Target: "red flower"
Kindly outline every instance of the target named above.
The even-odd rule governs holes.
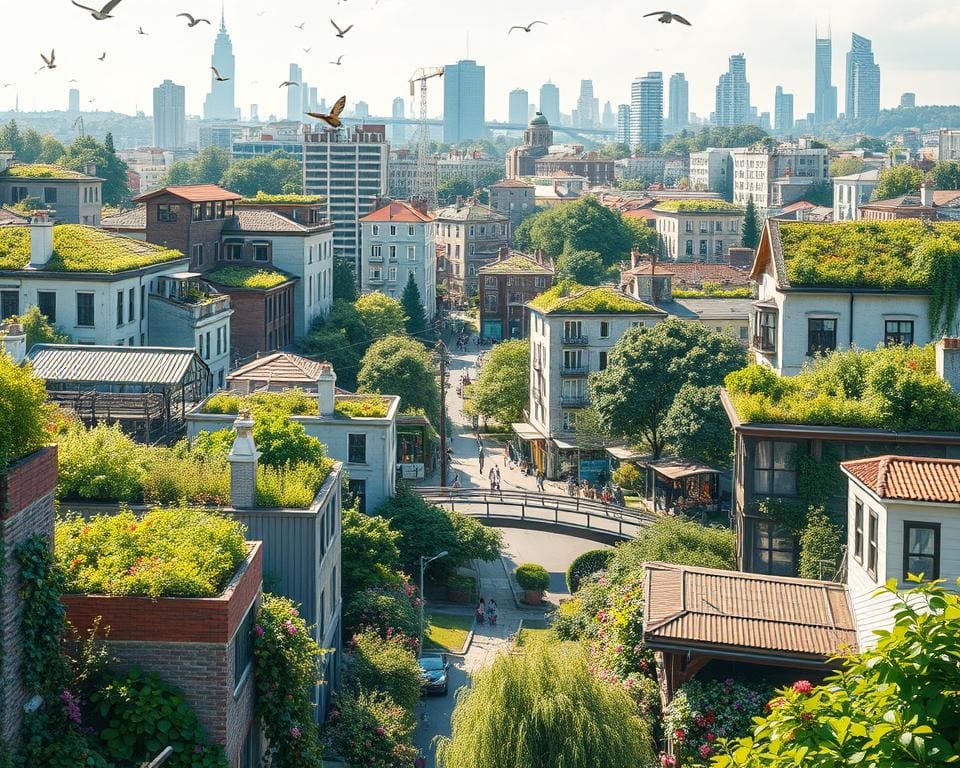
[[[685,737],[685,732],[681,729],[676,729],[673,734],[676,741],[683,741]]]
[[[706,733],[705,737],[708,742],[712,742],[716,739],[715,735],[711,732],[707,732],[709,733]]]
[[[793,690],[798,693],[808,695],[813,692],[813,686],[810,681],[806,680],[799,680],[793,684]]]
[[[803,712],[801,715],[801,720],[804,722],[811,722],[814,718],[814,714],[811,712]]]

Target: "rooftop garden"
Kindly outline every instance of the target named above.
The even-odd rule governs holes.
[[[531,307],[545,314],[562,313],[631,314],[629,313],[655,312],[654,308],[615,289],[608,286],[588,287],[565,279],[529,302]]]
[[[335,398],[335,409],[338,414],[353,418],[383,418],[387,416],[388,408],[388,403],[382,396],[372,395],[361,399],[346,399],[341,397]]]
[[[219,268],[206,276],[208,280],[214,283],[228,287],[250,289],[268,289],[273,288],[291,280],[290,276],[277,270],[251,266],[232,266]]]
[[[281,413],[285,415],[299,415],[314,416],[318,415],[318,402],[315,395],[298,388],[294,388],[279,392],[262,392],[246,395],[230,392],[221,392],[210,397],[202,406],[202,413],[236,415],[242,410],[250,410],[255,420],[272,413]]]
[[[0,177],[26,179],[80,179],[89,178],[86,174],[63,167],[51,164],[23,164],[12,166],[0,173]]]
[[[516,255],[505,260],[493,262],[481,268],[478,272],[483,275],[515,273],[517,272],[546,273],[551,271],[529,257]]]
[[[43,381],[33,376],[28,367],[20,367],[6,354],[0,353],[0,476],[4,473],[7,465],[37,450],[50,440],[47,424],[46,388]]]
[[[222,592],[247,556],[244,526],[228,517],[198,509],[179,507],[153,510],[140,515],[125,510],[113,515],[99,515],[89,520],[74,515],[57,521],[55,537],[55,555],[66,576],[67,593],[159,597],[215,597]]]
[[[753,293],[751,288],[743,286],[728,286],[718,282],[704,281],[701,286],[682,289],[676,288],[672,289],[672,296],[676,299],[716,298],[751,298]]]
[[[653,210],[663,212],[694,213],[726,213],[743,214],[745,208],[723,200],[709,199],[701,200],[668,200],[659,202]]]
[[[53,228],[53,254],[46,267],[47,271],[68,272],[117,273],[185,258],[179,251],[152,244],[82,225],[58,225]],[[29,264],[31,256],[30,230],[26,227],[5,227],[0,230],[0,269],[20,270]]]
[[[246,197],[240,200],[238,204],[264,204],[287,205],[319,205],[324,203],[326,199],[324,196],[318,195],[286,194],[268,194],[260,190],[254,197]]]
[[[872,351],[854,350],[833,353],[818,358],[795,377],[780,377],[765,366],[753,365],[728,375],[725,382],[728,394],[739,418],[746,423],[780,423],[875,428],[898,431],[960,431],[960,397],[936,374],[934,346],[923,347],[886,347]]]

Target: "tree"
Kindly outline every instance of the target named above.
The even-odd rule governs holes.
[[[400,534],[390,528],[387,519],[376,515],[365,515],[353,507],[343,509],[341,540],[342,580],[342,592],[346,599],[360,590],[392,582],[397,578],[394,573],[399,565],[400,555],[397,544]]]
[[[611,350],[607,368],[591,375],[590,382],[593,404],[600,416],[602,427],[613,434],[646,443],[657,459],[666,445],[663,435],[664,420],[676,396],[685,383],[697,386],[720,386],[727,374],[747,365],[746,352],[740,343],[729,335],[714,331],[699,324],[670,318],[651,328],[638,327],[628,330]]]
[[[439,425],[439,399],[438,368],[430,354],[422,344],[414,340],[398,336],[390,336],[372,344],[364,355],[357,379],[358,391],[400,396],[402,411],[422,409],[432,424]]]
[[[829,175],[831,178],[850,175],[862,172],[865,167],[865,163],[861,158],[855,157],[841,157],[832,161],[829,166]]]
[[[960,665],[956,664],[957,638],[960,634],[960,594],[926,582],[900,595],[893,580],[883,587],[881,599],[893,601],[894,630],[880,633],[873,648],[840,657],[841,668],[816,686],[805,680],[796,681],[769,704],[769,714],[758,721],[752,737],[720,743],[721,754],[712,761],[713,768],[785,768],[802,764],[805,768],[831,768],[842,765],[887,766],[938,766],[954,762],[960,751],[960,700],[949,692],[960,690]]]
[[[61,142],[51,136],[48,135],[43,137],[40,152],[36,160],[38,163],[49,164],[59,164],[62,160],[66,152],[65,148]]]
[[[607,142],[600,146],[597,151],[603,156],[613,160],[617,160],[627,158],[631,156],[631,151],[628,143]]]
[[[357,283],[356,277],[353,266],[349,259],[338,256],[334,256],[334,260],[332,281],[333,283],[333,300],[342,299],[352,303],[358,298]]]
[[[883,200],[909,194],[917,193],[924,179],[923,173],[920,169],[907,165],[899,165],[881,171],[876,189],[873,197],[878,200]]]
[[[756,249],[759,243],[760,237],[760,228],[758,216],[752,194],[748,198],[746,206],[742,228],[742,246],[749,248]]]
[[[18,159],[26,163],[36,163],[42,150],[43,138],[38,132],[32,129],[28,129],[22,133],[20,154]]]
[[[112,150],[112,135],[108,133],[105,142],[101,143],[91,136],[80,136],[68,147],[62,163],[65,167],[84,173],[90,163],[96,167],[96,175],[104,179],[102,194],[102,203],[113,206],[129,204],[131,197],[127,176],[128,167]]]
[[[408,275],[408,279],[403,291],[401,303],[403,311],[407,318],[406,325],[407,334],[423,340],[427,333],[427,318],[418,287],[412,271]]]
[[[71,341],[70,337],[51,325],[47,317],[41,313],[36,305],[30,307],[23,315],[9,319],[19,323],[26,335],[26,344],[28,350],[36,344],[69,344]]]
[[[934,188],[941,190],[955,190],[960,189],[960,163],[953,161],[938,161],[929,172],[929,176],[932,180]]]
[[[219,147],[211,146],[203,149],[193,160],[175,162],[161,182],[165,185],[220,184],[231,162],[231,157],[229,152]]]
[[[302,190],[302,175],[300,163],[290,154],[280,151],[275,151],[266,156],[237,160],[228,166],[219,181],[221,186],[244,196],[253,197],[259,192],[270,194],[300,194]]]
[[[641,253],[651,253],[655,251],[657,247],[657,234],[655,229],[647,224],[646,220],[624,215],[622,220],[631,234],[631,246],[638,248]]]
[[[402,333],[405,329],[407,318],[401,302],[380,292],[373,292],[362,296],[356,300],[354,304],[360,317],[367,329],[372,339],[381,339],[391,334]]]
[[[827,180],[821,180],[810,184],[803,196],[803,200],[819,206],[833,207],[833,185],[831,181]]]
[[[439,205],[450,205],[455,203],[457,197],[467,198],[473,195],[475,187],[472,181],[465,177],[453,177],[437,185],[437,194]]]
[[[467,408],[469,413],[479,415],[486,419],[491,419],[502,425],[508,425],[522,420],[524,408],[528,405],[530,374],[530,340],[520,339],[502,342],[493,347],[475,382],[467,388]]]
[[[351,390],[356,388],[356,379],[361,359],[371,343],[370,334],[353,302],[342,299],[335,299],[328,317],[316,319],[303,343],[304,351],[313,356],[329,361],[337,372],[338,384],[342,387]]]
[[[729,570],[736,570],[735,535],[728,528],[705,526],[695,522],[676,517],[662,517],[638,533],[637,538],[616,546],[612,557],[607,566],[608,573],[615,582],[624,582],[643,574],[643,563],[659,561],[673,564]]]
[[[582,647],[574,644],[539,644],[519,654],[500,654],[490,666],[475,672],[469,687],[460,694],[452,718],[451,737],[440,737],[437,744],[437,764],[439,768],[488,768],[492,766],[536,766],[540,768],[619,768],[654,764],[649,724],[637,717],[636,704],[622,688],[611,685],[594,676]]]
[[[580,284],[596,286],[602,282],[606,272],[601,255],[595,251],[569,251],[562,254],[557,261],[557,279],[571,279]]]
[[[731,127],[709,127],[694,133],[685,129],[664,143],[661,148],[661,155],[685,155],[691,152],[701,151],[711,147],[723,148],[732,147],[746,147],[770,138],[766,132],[757,126],[751,125],[742,125]]]
[[[0,150],[14,152],[15,157],[19,159],[23,146],[23,140],[19,130],[19,127],[15,120],[10,120],[0,128]]]
[[[617,180],[616,185],[618,189],[625,191],[644,191],[648,185],[646,178],[636,178],[632,179],[622,178]]]
[[[864,136],[858,140],[854,146],[854,148],[861,148],[869,151],[882,153],[886,152],[887,144],[883,139],[869,136]]]
[[[716,386],[700,387],[685,384],[677,394],[665,417],[662,432],[663,440],[678,457],[697,460],[718,468],[729,467],[733,442],[732,430],[720,399],[720,388]]]
[[[34,377],[29,367],[21,367],[5,354],[0,354],[0,472],[4,472],[9,462],[33,452],[48,442],[46,392],[43,380]]]
[[[357,693],[376,691],[387,695],[392,700],[412,713],[421,699],[421,672],[415,655],[404,643],[405,637],[381,638],[375,631],[365,630],[350,638],[345,677],[349,688]]]
[[[619,213],[600,204],[594,196],[586,196],[574,202],[540,211],[522,222],[517,233],[518,246],[533,250],[540,248],[551,258],[557,258],[565,251],[595,251],[601,254],[604,264],[609,266],[617,263],[629,253],[634,240],[634,234]]]
[[[807,515],[807,522],[800,534],[800,556],[798,570],[798,575],[802,578],[833,581],[840,566],[843,553],[843,544],[845,533],[842,527],[832,522],[822,507],[810,509]]]

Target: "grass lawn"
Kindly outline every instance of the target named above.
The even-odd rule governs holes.
[[[542,628],[538,627],[528,627],[525,625],[521,630],[517,638],[516,645],[520,647],[532,645],[539,643],[550,642],[556,640],[556,636],[551,628],[547,627]]]
[[[473,622],[473,615],[432,612],[425,616],[425,625],[424,649],[441,650],[458,652],[462,649]]]

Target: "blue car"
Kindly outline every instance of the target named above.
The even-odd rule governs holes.
[[[419,661],[421,676],[421,695],[448,695],[448,675],[449,663],[444,656],[422,656]]]

